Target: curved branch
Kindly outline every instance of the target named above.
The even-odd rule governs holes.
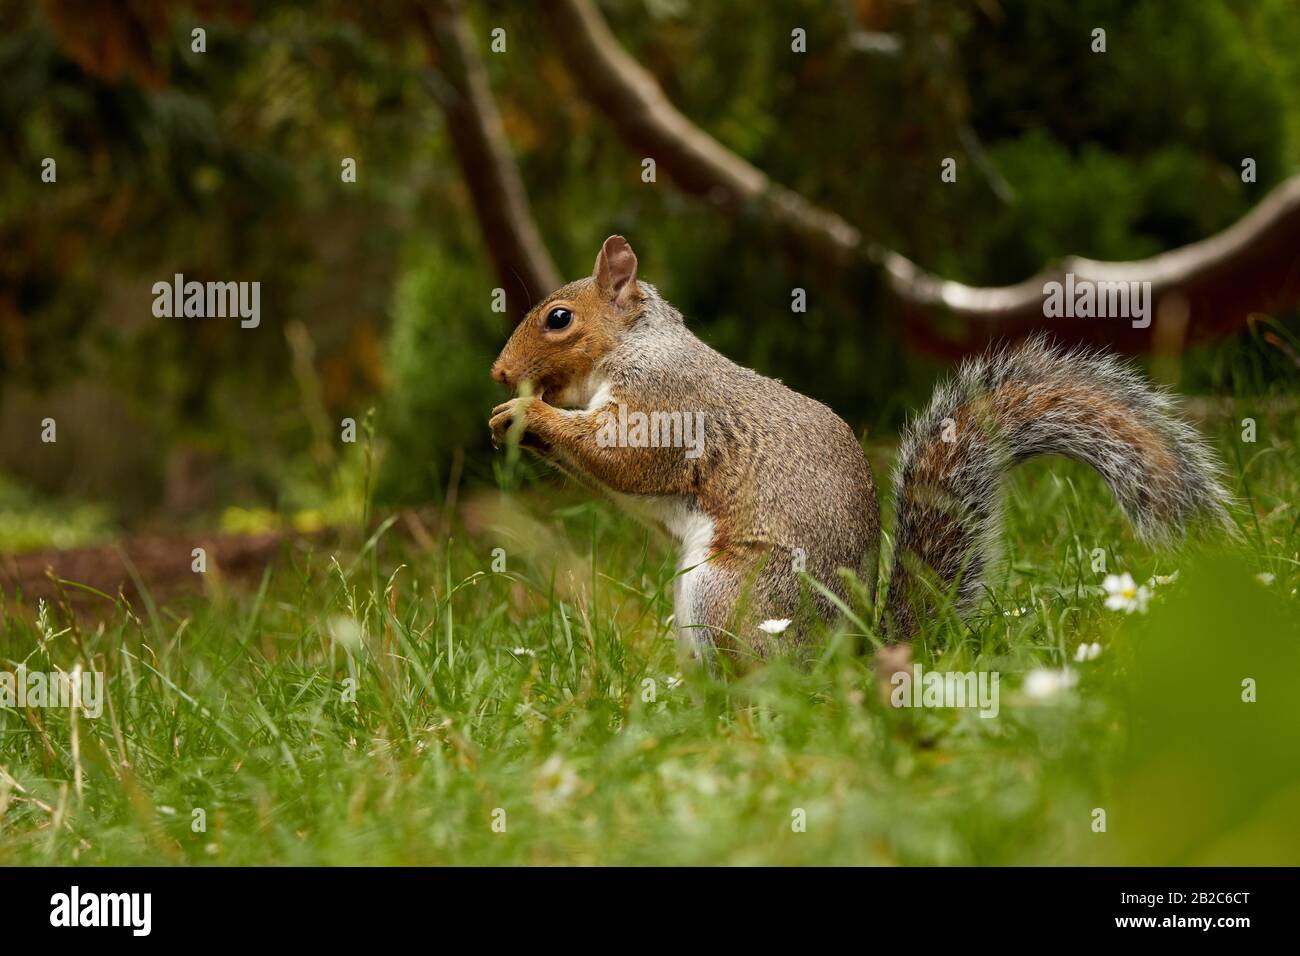
[[[745,206],[760,206],[761,214],[835,261],[846,264],[864,255],[862,236],[858,229],[836,214],[817,207],[798,194],[772,181],[765,173],[718,142],[676,109],[664,94],[656,79],[618,43],[596,6],[587,0],[542,0],[543,17],[565,56],[565,66],[577,75],[584,94],[605,114],[625,141],[667,171],[683,190],[733,211]]]
[[[1072,256],[1018,284],[1002,287],[975,287],[934,277],[898,253],[886,252],[881,262],[891,289],[910,307],[947,313],[970,320],[998,325],[999,331],[1019,331],[1043,323],[1044,285],[1064,281],[1067,274],[1073,275],[1075,283],[1149,282],[1156,315],[1185,307],[1194,340],[1240,328],[1252,312],[1279,311],[1300,302],[1300,175],[1284,181],[1232,226],[1205,239],[1142,260],[1114,262]],[[1086,319],[1074,323],[1097,323]]]
[[[1236,224],[1214,236],[1142,261],[1108,262],[1070,257],[1030,279],[1011,286],[986,288],[950,281],[929,273],[901,254],[867,241],[853,224],[779,184],[698,127],[672,105],[653,76],[621,47],[592,0],[544,0],[544,18],[583,90],[631,147],[653,158],[687,192],[707,198],[732,211],[746,205],[795,242],[846,268],[879,267],[893,295],[930,328],[910,328],[914,336],[938,352],[976,348],[991,335],[1018,334],[1044,326],[1044,284],[1063,280],[1066,273],[1095,282],[1150,281],[1157,328],[1169,316],[1179,340],[1204,338],[1241,327],[1252,312],[1286,309],[1300,301],[1300,176],[1285,181]],[[1132,348],[1147,347],[1157,332],[1123,322],[1089,319],[1051,319],[1052,330],[1068,338],[1102,340]],[[952,316],[966,323],[962,342],[936,333],[934,318]]]

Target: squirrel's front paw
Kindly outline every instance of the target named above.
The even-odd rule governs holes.
[[[521,406],[521,399],[515,398],[500,404],[494,408],[489,421],[494,446],[500,447],[506,440],[509,432],[517,419],[522,423],[526,424],[525,406]]]
[[[492,433],[494,446],[503,446],[513,434],[519,443],[527,447],[544,447],[544,443],[531,432],[528,411],[529,405],[539,400],[533,397],[516,397],[501,404],[494,408],[489,424]]]

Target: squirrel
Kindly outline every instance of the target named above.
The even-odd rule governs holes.
[[[491,377],[521,394],[495,407],[489,423],[496,445],[511,435],[557,468],[666,530],[681,546],[674,586],[674,625],[693,655],[711,660],[718,651],[761,658],[805,632],[807,602],[827,620],[849,596],[840,568],[862,574],[874,605],[881,535],[880,511],[871,469],[853,430],[830,408],[721,355],[689,331],[680,312],[637,275],[638,258],[623,236],[610,236],[598,252],[592,276],[565,285],[529,310],[492,366]],[[1014,348],[996,347],[963,365],[904,431],[893,481],[897,521],[887,598],[878,623],[888,642],[907,642],[940,595],[950,594],[961,613],[978,603],[1000,534],[1000,485],[1011,467],[1033,456],[1055,453],[1085,462],[1099,472],[1142,538],[1159,540],[1182,532],[1200,514],[1233,531],[1219,464],[1198,432],[1177,417],[1173,400],[1112,357],[1097,351],[1060,349],[1041,334]],[[694,442],[686,433],[694,421],[704,426]],[[801,589],[804,573],[822,586]],[[773,634],[797,617],[801,626]]]

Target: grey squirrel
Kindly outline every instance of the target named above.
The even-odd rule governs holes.
[[[680,545],[673,610],[678,633],[695,652],[764,657],[774,644],[799,640],[798,625],[774,639],[758,628],[759,621],[798,619],[804,571],[841,600],[847,598],[841,567],[861,573],[874,598],[882,528],[872,473],[854,432],[830,408],[724,357],[692,334],[678,311],[637,276],[637,259],[625,238],[613,235],[601,246],[592,276],[565,285],[528,311],[491,368],[494,379],[523,393],[496,407],[489,424],[498,444],[514,429],[525,445],[565,472],[666,530]],[[1064,351],[1038,336],[1013,349],[996,349],[963,364],[904,433],[893,483],[897,517],[894,556],[881,626],[891,641],[906,641],[938,595],[952,592],[961,610],[976,604],[1000,534],[1001,479],[1012,466],[1036,455],[1056,453],[1082,461],[1099,471],[1141,536],[1150,539],[1181,533],[1199,512],[1232,529],[1216,459],[1196,431],[1177,417],[1172,401],[1114,358],[1094,351]],[[825,619],[835,614],[835,602],[815,588],[803,597]],[[703,423],[703,442],[681,448],[686,423]]]

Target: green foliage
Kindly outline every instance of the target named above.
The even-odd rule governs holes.
[[[869,662],[855,653],[856,625],[828,627],[800,659],[778,659],[744,676],[715,680],[678,659],[670,632],[672,566],[645,532],[597,501],[486,498],[474,503],[482,533],[463,531],[426,552],[386,531],[361,550],[314,554],[277,567],[256,594],[214,596],[157,613],[103,603],[103,625],[74,632],[55,608],[18,608],[0,627],[0,661],[38,671],[89,664],[105,673],[110,704],[97,719],[80,716],[77,757],[67,711],[44,710],[38,727],[12,709],[1,710],[0,864],[836,864],[1291,863],[1300,847],[1293,807],[1300,784],[1296,762],[1297,605],[1299,434],[1294,416],[1261,417],[1260,446],[1247,448],[1232,490],[1255,508],[1244,547],[1218,542],[1157,552],[1136,544],[1099,479],[1077,468],[1037,467],[1017,475],[1007,504],[1011,561],[969,627],[928,621],[914,651],[926,669],[999,671],[999,716],[987,720],[971,710],[895,709]],[[1110,571],[1178,576],[1156,588],[1147,614],[1105,611],[1089,553],[1104,547]],[[1078,683],[1044,696],[1029,675],[1066,666]],[[1242,702],[1242,678],[1257,678],[1257,702]],[[1097,659],[1075,662],[1076,647],[1097,641]],[[1092,831],[1094,809],[1107,810],[1106,832]],[[493,571],[493,548],[505,549],[505,571]],[[505,833],[492,830],[496,810],[505,810]],[[193,810],[203,809],[207,829],[195,832]],[[806,813],[806,832],[794,831],[795,810]]]
[[[455,453],[481,452],[488,446],[487,419],[499,396],[499,389],[487,372],[509,328],[507,316],[491,311],[491,280],[472,260],[449,261],[440,251],[426,247],[414,252],[396,290],[386,366],[390,377],[383,427],[387,448],[379,492],[381,499],[412,500],[431,495],[446,481]]]
[[[0,553],[18,553],[23,551],[73,547],[96,543],[108,537],[112,530],[105,507],[76,501],[54,501],[44,500],[11,480],[0,477]]]
[[[1168,3],[1095,0],[1071,4],[1038,3],[1033,0],[1007,0],[987,15],[963,17],[962,53],[977,131],[989,139],[1013,138],[1030,129],[1043,129],[1072,150],[1091,144],[1129,155],[1140,155],[1175,143],[1235,171],[1244,156],[1256,157],[1268,183],[1284,177],[1282,157],[1296,158],[1296,145],[1287,143],[1284,116],[1291,111],[1276,64],[1261,58],[1259,49],[1284,46],[1295,34],[1294,23],[1283,35],[1270,38],[1250,33],[1245,23],[1271,9],[1276,17],[1288,6],[1285,0],[1246,4],[1215,0],[1172,8]],[[1106,52],[1092,53],[1093,29],[1106,30]]]
[[[1173,16],[1166,4],[1101,1],[1070,5],[1013,1],[1000,5],[996,15],[958,17],[961,56],[970,103],[969,123],[987,151],[986,160],[1010,191],[1001,197],[965,154],[966,182],[937,195],[947,200],[944,221],[960,224],[953,234],[926,243],[943,272],[980,284],[1014,283],[1067,253],[1106,259],[1138,258],[1196,240],[1230,225],[1269,186],[1291,174],[1300,158],[1300,144],[1287,137],[1296,111],[1282,94],[1288,69],[1260,57],[1261,48],[1277,48],[1286,40],[1251,31],[1238,5],[1215,1],[1193,5]],[[1242,160],[1256,160],[1259,182],[1241,182]],[[1106,53],[1091,52],[1093,28],[1106,29]],[[1258,17],[1281,6],[1258,4]],[[1294,23],[1282,35],[1296,36]]]
[[[1295,760],[1288,759],[1300,746],[1300,697],[1284,691],[1300,681],[1296,608],[1272,586],[1262,586],[1238,562],[1209,560],[1188,570],[1183,599],[1157,608],[1129,629],[1131,662],[1120,690],[1124,725],[1130,729],[1117,778],[1115,818],[1130,821],[1132,832],[1111,859],[1131,866],[1162,862],[1224,865],[1246,860],[1261,864],[1292,865],[1300,851],[1300,830],[1293,813],[1300,786]]]
[[[134,476],[133,485],[161,485],[173,448],[222,451],[218,485],[265,501],[281,476],[274,463],[304,453],[311,436],[301,420],[284,331],[295,320],[308,322],[320,362],[335,367],[326,399],[332,413],[353,414],[380,380],[354,345],[356,329],[386,312],[401,216],[420,213],[419,178],[429,172],[415,145],[428,137],[428,97],[403,59],[346,23],[295,6],[269,12],[252,24],[207,20],[208,50],[201,61],[189,52],[189,25],[155,17],[146,24],[163,83],[155,90],[128,76],[89,73],[72,57],[39,6],[7,11],[0,55],[8,81],[0,92],[0,122],[15,134],[8,175],[0,179],[0,240],[8,252],[0,269],[0,370],[6,390],[21,384],[58,396],[87,381],[129,407],[140,426],[118,440],[129,462],[147,435],[154,473]],[[152,284],[180,272],[188,278],[260,281],[265,322],[245,331],[221,319],[163,319],[152,316]],[[34,482],[43,477],[10,448],[21,447],[6,434],[0,465]],[[354,185],[340,182],[340,157],[360,157],[361,174]],[[58,183],[40,183],[41,161],[48,155],[58,162]],[[73,489],[71,476],[44,489],[59,494]],[[104,47],[131,60],[111,36],[103,38]]]
[[[953,190],[954,206],[969,210],[962,220],[959,241],[938,256],[944,273],[977,284],[999,285],[1015,283],[1066,254],[1113,260],[1141,259],[1168,249],[1174,234],[1183,237],[1173,243],[1189,242],[1229,226],[1239,213],[1246,186],[1229,170],[1212,168],[1184,147],[1167,147],[1138,158],[1122,156],[1089,144],[1076,154],[1041,130],[1033,130],[1016,139],[1004,141],[989,149],[988,156],[1014,190],[1014,199],[1003,207],[977,182]]]
[[[213,464],[207,508],[274,506],[294,496],[316,455],[284,331],[299,323],[309,332],[324,413],[332,422],[379,402],[381,438],[400,453],[386,460],[382,491],[387,501],[436,498],[460,448],[470,479],[490,473],[483,423],[495,396],[485,366],[514,318],[484,312],[496,284],[436,99],[446,87],[411,16],[321,1],[267,6],[242,18],[205,17],[209,52],[192,55],[185,11],[139,24],[128,7],[102,10],[104,25],[140,25],[144,52],[110,29],[100,44],[127,66],[95,70],[43,4],[2,10],[0,123],[14,134],[8,174],[0,185],[0,371],[0,403],[21,386],[51,397],[92,382],[96,397],[74,411],[93,418],[104,404],[127,406],[133,425],[113,449],[94,448],[98,474],[127,475],[116,511],[133,522],[165,493],[172,460],[197,451]],[[929,268],[976,283],[1015,282],[1066,253],[1118,259],[1149,254],[1205,236],[1240,217],[1268,187],[1300,168],[1300,101],[1300,24],[1290,0],[1206,0],[1172,12],[1166,0],[1005,1],[856,4],[604,0],[611,27],[684,113],[747,160]],[[925,396],[941,365],[908,354],[906,316],[872,276],[854,282],[772,239],[744,213],[728,220],[705,198],[686,198],[667,177],[643,184],[638,157],[581,94],[531,4],[470,4],[473,29],[542,235],[565,276],[587,274],[600,240],[615,231],[632,238],[643,269],[711,345],[832,405],[859,433],[890,434]],[[215,320],[154,319],[149,286],[179,271],[190,278],[261,280],[265,320],[258,330],[236,330]],[[0,467],[52,495],[76,491],[76,469],[40,469],[7,425],[0,437]],[[488,53],[487,29],[507,28],[509,53]],[[43,157],[58,158],[58,186],[38,182]],[[1276,369],[1251,342],[1260,386]],[[358,182],[339,181],[343,156],[358,160]],[[1255,158],[1260,182],[1241,183],[1240,161]],[[958,160],[957,183],[939,182],[944,157]],[[1090,52],[1093,27],[1107,29],[1107,53]],[[809,312],[789,311],[793,288],[807,291]],[[790,52],[793,27],[807,31],[807,53]],[[1188,377],[1185,387],[1209,387],[1222,378]],[[152,86],[130,64],[147,58]]]
[[[871,664],[851,649],[875,633],[848,620],[826,628],[803,654],[715,679],[679,659],[671,634],[672,563],[662,543],[599,500],[535,489],[518,498],[461,490],[463,507],[429,551],[385,518],[366,546],[295,553],[269,571],[260,589],[133,608],[99,593],[93,622],[7,598],[0,610],[0,667],[104,671],[110,704],[98,718],[0,708],[0,863],[735,863],[1293,863],[1300,851],[1295,760],[1300,466],[1295,317],[1260,317],[1249,334],[1156,367],[1168,381],[1229,394],[1201,404],[1229,461],[1245,541],[1154,551],[1135,542],[1097,475],[1064,462],[1037,462],[1011,479],[1006,508],[1010,556],[973,621],[927,621],[914,653],[926,668],[997,670],[1003,677],[1000,715],[889,708]],[[493,276],[433,98],[440,81],[409,21],[311,1],[259,10],[248,22],[208,21],[209,53],[190,57],[184,16],[145,39],[163,85],[87,70],[39,4],[0,8],[0,121],[14,140],[0,188],[0,361],[4,466],[55,492],[96,478],[121,490],[115,507],[42,497],[23,484],[0,481],[0,552],[97,542],[129,500],[157,501],[174,449],[198,451],[216,472],[211,508],[234,531],[368,524],[376,479],[380,504],[443,498],[458,462],[464,485],[491,475],[485,420],[500,395],[486,371],[514,318],[490,311]],[[975,282],[1014,282],[1067,252],[1114,259],[1148,255],[1225,227],[1300,162],[1300,30],[1291,0],[1229,0],[852,4],[604,0],[613,28],[684,112],[748,160],[927,266]],[[509,28],[510,54],[485,61],[542,233],[566,276],[585,275],[605,234],[631,236],[643,269],[712,345],[831,404],[859,430],[888,434],[927,394],[938,368],[904,352],[904,318],[870,278],[853,288],[806,256],[777,247],[744,213],[731,222],[667,182],[641,183],[639,160],[576,91],[533,6],[491,1],[472,14]],[[263,280],[264,325],[253,333],[150,316],[149,285],[173,274]],[[1101,547],[1111,571],[1167,575],[1146,615],[1104,611],[1092,555]],[[30,423],[57,399],[61,439],[34,464]],[[1032,694],[1031,672],[1069,666],[1079,683],[1045,698]],[[341,417],[363,423],[363,445],[335,446]],[[59,188],[38,185],[42,157],[59,158]],[[881,479],[893,449],[873,438],[869,451]],[[358,158],[359,182],[340,183],[340,157]],[[808,54],[789,53],[793,24],[808,30]],[[939,184],[940,161],[958,158],[958,182]],[[1243,157],[1258,160],[1260,183],[1240,182]],[[1094,26],[1107,29],[1107,53],[1088,51]],[[1074,663],[1075,648],[1095,641],[1101,657]],[[789,311],[794,287],[808,292],[808,313]],[[1246,417],[1259,425],[1256,445],[1238,440]],[[1245,677],[1258,679],[1258,701],[1241,702]],[[1096,807],[1108,809],[1107,833],[1090,829]]]

